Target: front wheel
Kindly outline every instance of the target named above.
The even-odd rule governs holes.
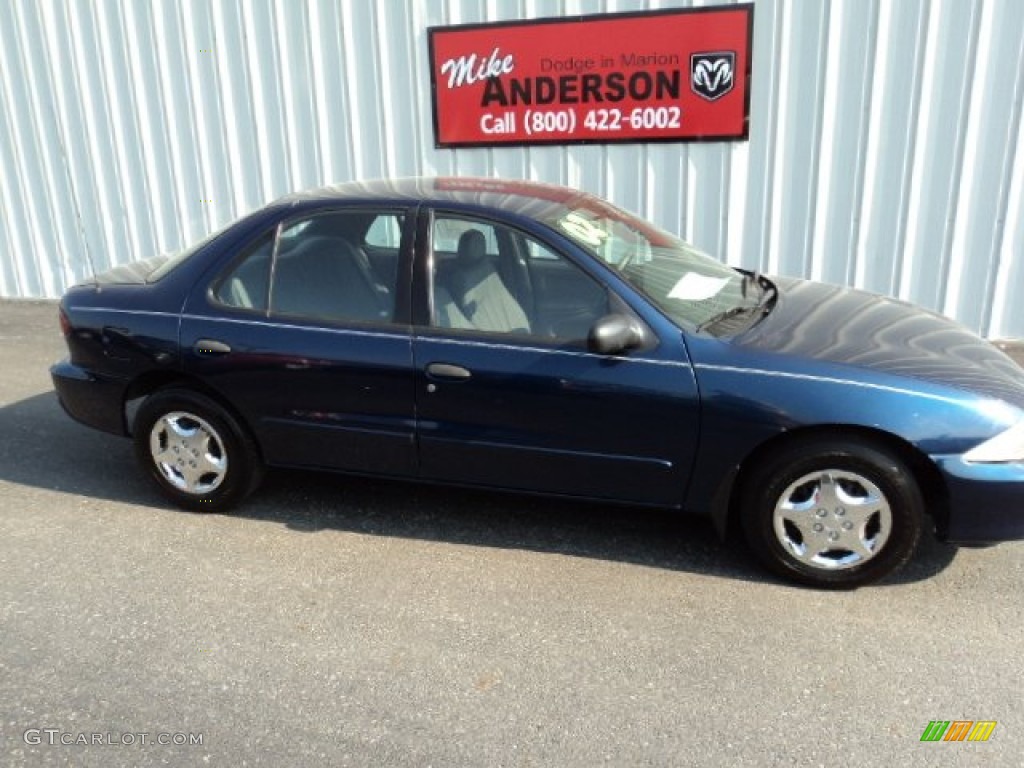
[[[165,495],[181,507],[198,511],[222,511],[237,503],[255,489],[262,477],[262,463],[253,442],[232,414],[208,397],[187,389],[172,388],[158,391],[144,401],[135,418],[133,432],[135,451],[139,462]]]
[[[771,454],[750,470],[743,491],[742,522],[747,541],[759,558],[773,571],[800,583],[823,588],[850,588],[873,582],[895,571],[911,557],[921,535],[923,511],[922,496],[912,473],[897,455],[884,448],[852,439],[804,441]]]

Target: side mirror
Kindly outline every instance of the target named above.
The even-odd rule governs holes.
[[[588,341],[588,348],[593,352],[605,355],[614,355],[642,345],[644,340],[642,330],[634,319],[624,314],[618,313],[612,313],[599,318],[589,332]]]

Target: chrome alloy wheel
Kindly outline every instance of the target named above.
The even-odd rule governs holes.
[[[788,486],[776,501],[773,517],[775,535],[784,549],[800,561],[812,567],[827,570],[840,570],[860,565],[871,559],[881,551],[892,531],[892,513],[889,502],[877,485],[858,473],[826,468],[804,475]]]
[[[195,415],[184,411],[173,411],[163,415],[153,424],[149,441],[151,457],[163,477],[173,486],[183,492],[195,495],[205,495],[216,489],[224,480],[228,467],[228,460],[222,439],[209,423]]]

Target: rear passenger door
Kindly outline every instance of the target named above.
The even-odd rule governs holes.
[[[181,340],[187,372],[200,378],[238,410],[254,432],[269,464],[319,467],[380,474],[408,475],[416,472],[415,427],[409,309],[409,278],[414,212],[401,209],[355,206],[291,217],[246,246],[216,274],[201,282],[190,297],[182,320]]]

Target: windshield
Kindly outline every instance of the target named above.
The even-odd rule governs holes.
[[[675,322],[685,328],[702,330],[712,328],[724,320],[761,307],[764,294],[761,279],[734,269],[704,254],[678,238],[601,200],[588,197],[571,209],[562,208],[546,222],[619,272],[631,285],[644,294]]]

